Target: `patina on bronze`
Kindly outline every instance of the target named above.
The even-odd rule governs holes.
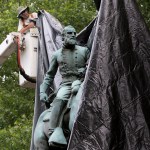
[[[45,92],[49,89],[48,88],[53,86],[53,82],[58,68],[62,77],[62,81],[59,87],[55,97],[51,104],[49,110],[45,111],[45,115],[44,113],[39,117],[39,121],[42,117],[41,121],[45,121],[46,122],[45,127],[49,129],[48,130],[43,132],[49,132],[45,134],[47,134],[49,146],[63,147],[67,147],[68,137],[66,140],[65,131],[67,130],[61,129],[65,126],[68,127],[68,131],[71,131],[73,124],[78,103],[76,99],[76,95],[81,84],[83,82],[86,70],[87,61],[89,57],[89,51],[87,47],[82,47],[77,45],[76,42],[76,30],[71,26],[66,26],[63,31],[62,33],[63,43],[63,47],[56,51],[53,55],[51,61],[50,66],[40,87],[40,100],[43,102],[49,102],[48,96]],[[69,113],[68,122],[67,120],[64,124],[64,116]],[[36,128],[35,132],[36,136],[40,136],[38,134],[37,135],[38,131]],[[47,118],[49,119],[44,119]],[[38,127],[38,122],[37,125]]]

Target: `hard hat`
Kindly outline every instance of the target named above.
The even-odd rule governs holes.
[[[25,10],[28,10],[29,12],[29,7],[27,7],[21,6],[17,9],[18,13],[17,17],[19,18],[21,13]]]

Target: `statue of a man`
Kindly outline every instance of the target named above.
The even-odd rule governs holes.
[[[51,115],[50,120],[52,120],[50,124],[50,126],[52,133],[50,134],[53,134],[53,130],[58,126],[59,118],[71,95],[72,85],[73,82],[78,81],[82,82],[84,79],[84,77],[86,69],[87,61],[89,57],[90,53],[88,49],[89,48],[78,46],[76,43],[76,32],[75,28],[69,25],[65,27],[62,33],[63,43],[63,47],[58,50],[53,54],[50,65],[49,69],[46,74],[42,84],[41,83],[40,90],[40,100],[44,102],[48,102],[48,97],[46,93],[47,89],[53,85],[53,81],[58,68],[62,77],[62,81],[59,87],[55,98],[52,104]],[[49,138],[49,143],[51,142]]]

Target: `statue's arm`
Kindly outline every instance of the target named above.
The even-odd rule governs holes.
[[[40,87],[40,98],[42,101],[43,94],[46,95],[46,93],[47,89],[53,85],[54,78],[56,74],[58,67],[57,56],[55,52],[54,55],[52,57],[51,61],[50,66],[46,74],[45,75],[43,82]],[[45,99],[47,99],[46,97]]]
[[[85,47],[81,50],[84,50],[82,52],[84,53],[82,53],[84,56],[84,61],[85,59],[84,66],[84,67],[78,69],[78,73],[80,73],[79,76],[83,78],[84,77],[86,72],[89,59],[90,55],[90,52],[88,48],[86,47]]]

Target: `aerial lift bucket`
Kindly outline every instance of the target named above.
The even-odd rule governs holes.
[[[32,28],[31,27],[30,32],[25,33],[22,37],[21,34],[17,32],[13,32],[8,35],[7,36],[7,37],[2,43],[0,46],[0,64],[3,64],[6,59],[16,50],[18,49],[17,43],[15,41],[16,36],[19,37],[21,47],[20,56],[20,62],[21,66],[26,74],[31,78],[36,80],[37,72],[37,59],[38,43],[38,39],[39,33],[37,29],[38,28]],[[26,79],[19,73],[19,85],[23,87],[35,88],[35,83],[33,83]]]
[[[37,72],[37,60],[38,44],[38,36],[39,34],[37,28],[31,28],[29,33],[28,31],[24,36],[23,39],[23,45],[24,49],[22,50],[21,51],[20,58],[20,62],[22,67],[25,71],[26,74],[31,78],[36,80]],[[20,74],[19,75],[19,84],[20,86],[33,88],[35,87],[35,83],[33,83],[27,80]]]

